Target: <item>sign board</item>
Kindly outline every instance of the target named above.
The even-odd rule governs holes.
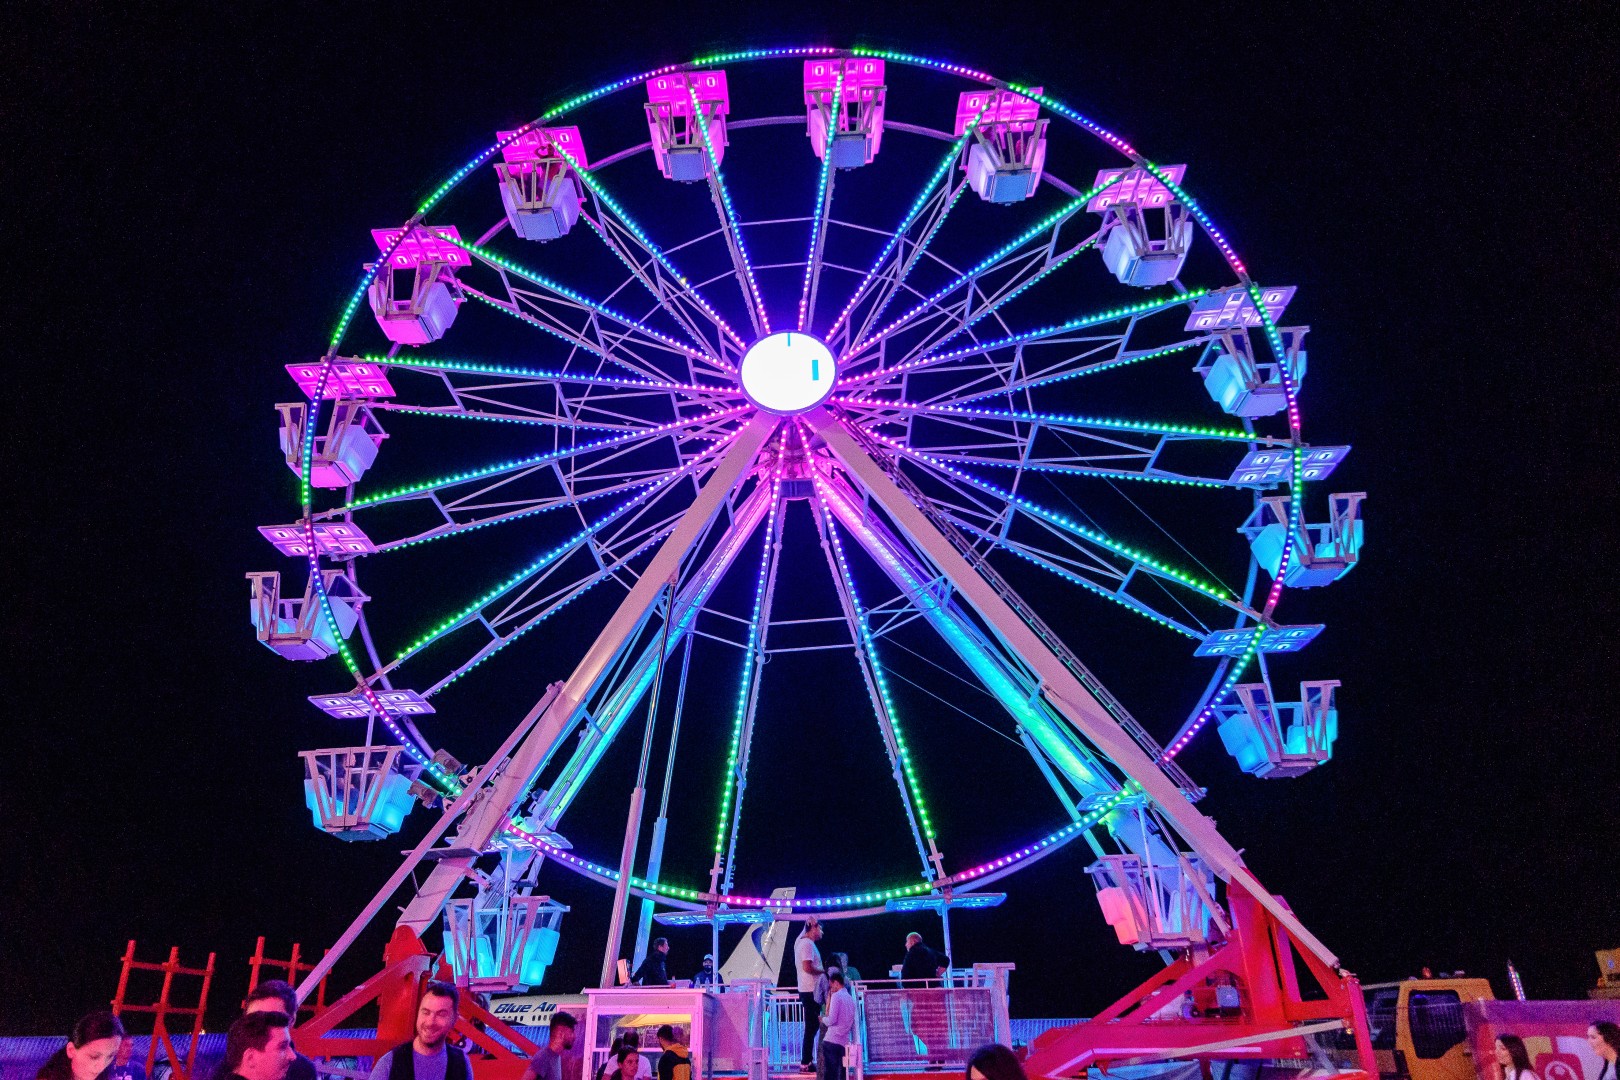
[[[585,1014],[586,998],[581,994],[567,995],[527,995],[491,998],[488,1010],[500,1020],[517,1026],[549,1027],[553,1016],[559,1011],[571,1013],[578,1019],[583,1020]]]

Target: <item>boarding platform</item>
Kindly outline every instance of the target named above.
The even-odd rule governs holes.
[[[798,1075],[805,1017],[797,991],[775,987],[769,981],[745,979],[714,989],[678,984],[668,987],[622,987],[586,990],[586,1016],[576,1044],[584,1076],[594,1076],[617,1036],[633,1031],[642,1047],[657,1055],[657,1027],[668,1023],[692,1052],[693,1080],[715,1077],[745,1077],[756,1080]],[[1013,1042],[1007,992],[1012,963],[994,963],[949,970],[943,978],[923,981],[857,980],[851,985],[856,1007],[856,1022],[845,1065],[850,1077],[961,1074],[971,1053],[989,1042]]]

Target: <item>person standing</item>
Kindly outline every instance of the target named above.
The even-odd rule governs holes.
[[[725,987],[725,981],[723,977],[714,965],[714,959],[712,954],[706,954],[703,958],[700,969],[696,972],[692,980],[694,987],[713,987],[717,989]]]
[[[674,1027],[666,1024],[659,1027],[656,1033],[657,1040],[662,1050],[657,1066],[657,1080],[692,1080],[691,1055],[687,1046],[676,1040]]]
[[[642,963],[633,976],[632,982],[636,985],[648,986],[667,985],[671,982],[668,975],[667,962],[670,945],[665,937],[654,939]]]
[[[292,1063],[298,1057],[292,1045],[289,1026],[291,1022],[288,1014],[268,1010],[245,1014],[237,1019],[228,1030],[226,1039],[225,1076],[249,1080],[284,1080]]]
[[[913,932],[906,936],[906,950],[901,967],[902,985],[911,988],[922,988],[929,981],[939,979],[943,974],[939,955],[925,944],[921,934]]]
[[[261,1012],[279,1012],[288,1017],[288,1033],[290,1038],[295,1027],[297,1012],[296,994],[290,984],[283,980],[275,979],[258,984],[249,994],[244,1004],[244,1016]],[[312,1061],[295,1050],[295,1058],[288,1070],[286,1080],[317,1080],[317,1071]]]
[[[472,1080],[471,1064],[465,1052],[449,1044],[448,1037],[459,1017],[459,991],[453,985],[440,981],[428,982],[418,1007],[413,1041],[390,1050],[379,1058],[369,1076],[369,1080]]]
[[[539,1049],[523,1073],[522,1080],[562,1080],[562,1055],[573,1047],[576,1035],[576,1018],[570,1013],[558,1011],[552,1014],[547,1043]]]
[[[852,1037],[856,1011],[852,994],[848,989],[845,974],[836,967],[828,970],[829,988],[821,1046],[823,1080],[846,1080],[846,1052]]]
[[[85,1015],[75,1024],[67,1041],[38,1070],[36,1080],[105,1080],[126,1037],[120,1019],[109,1011],[99,1010]]]
[[[814,1070],[813,1054],[819,1029],[820,1007],[815,994],[817,982],[823,971],[820,953],[816,943],[824,934],[818,917],[810,916],[794,945],[796,984],[804,1015],[804,1026],[800,1066],[801,1071],[809,1072]]]

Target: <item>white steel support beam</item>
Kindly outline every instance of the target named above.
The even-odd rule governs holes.
[[[805,417],[839,461],[918,549],[922,551],[990,627],[1041,679],[1043,696],[1148,795],[1180,835],[1223,879],[1249,893],[1287,929],[1295,941],[1330,966],[1338,966],[1337,957],[1306,928],[1291,911],[1259,883],[1230,844],[1100,703],[898,486],[838,417],[823,407]]]
[[[463,853],[441,858],[401,915],[397,925],[408,927],[419,936],[437,919],[445,903],[498,832],[507,824],[560,740],[571,727],[584,702],[647,619],[667,581],[675,574],[728,496],[747,473],[778,420],[760,412],[743,427],[670,536],[665,541],[559,692],[540,701],[522,723],[533,727],[475,807],[469,811],[451,845]]]

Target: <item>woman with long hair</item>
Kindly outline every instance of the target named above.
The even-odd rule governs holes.
[[[109,1011],[101,1010],[86,1014],[75,1025],[67,1042],[51,1056],[38,1071],[36,1080],[106,1080],[125,1034],[120,1020]]]
[[[1620,1064],[1616,1064],[1620,1056],[1620,1025],[1610,1021],[1594,1021],[1588,1027],[1587,1036],[1590,1047],[1603,1063],[1597,1080],[1620,1080]]]
[[[1531,1068],[1528,1052],[1523,1039],[1517,1035],[1504,1033],[1495,1040],[1494,1055],[1503,1080],[1540,1080]]]

